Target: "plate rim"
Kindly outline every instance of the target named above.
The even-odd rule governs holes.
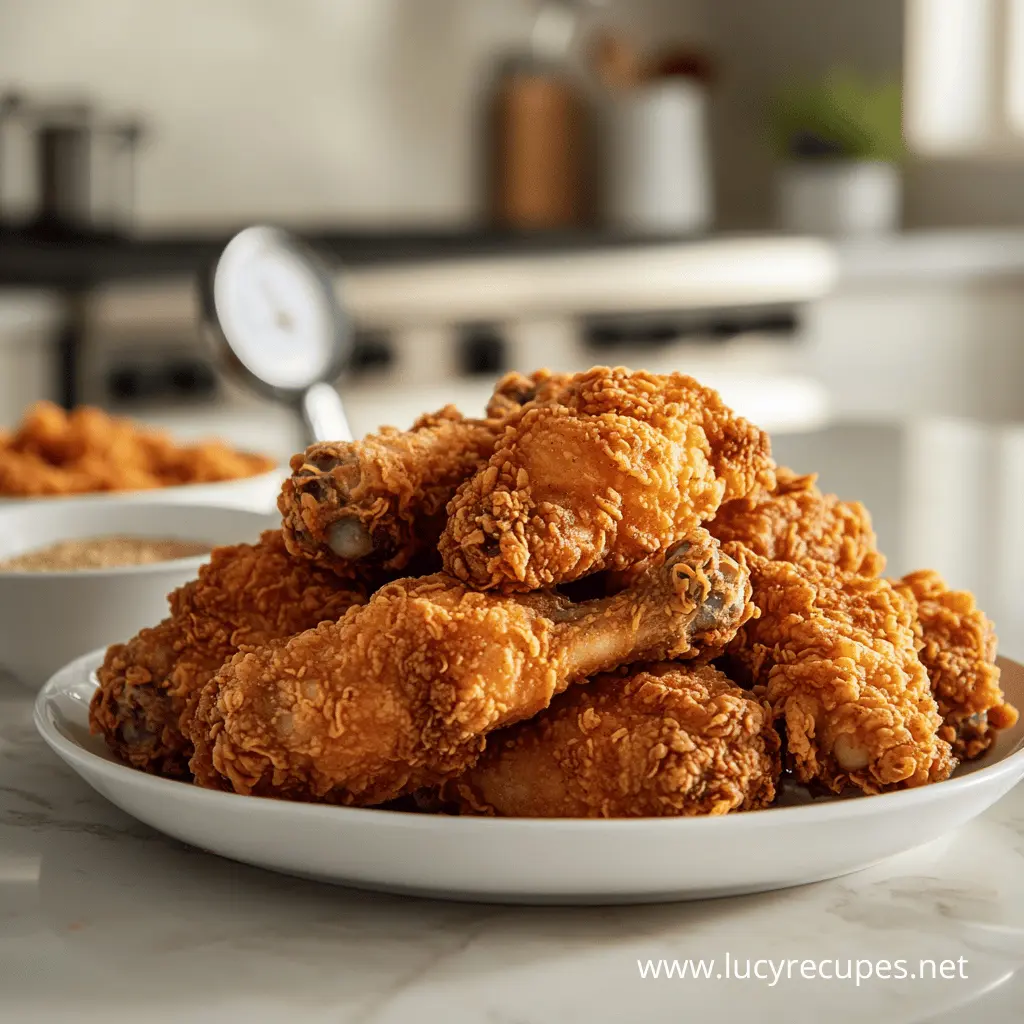
[[[88,683],[107,648],[100,648],[80,656],[58,670],[40,689],[33,703],[33,722],[44,743],[78,774],[76,764],[118,783],[124,782],[157,793],[189,793],[188,799],[212,806],[241,808],[241,799],[269,814],[300,815],[314,820],[333,819],[363,826],[370,825],[431,833],[440,827],[472,833],[478,830],[567,830],[601,834],[611,831],[636,830],[639,826],[662,830],[730,829],[737,834],[758,826],[759,821],[789,822],[803,826],[836,819],[854,819],[891,809],[896,801],[908,811],[918,806],[1017,774],[1017,784],[1024,775],[1024,737],[1013,750],[993,763],[963,776],[915,788],[871,795],[815,799],[808,803],[727,814],[666,817],[624,817],[607,819],[471,816],[414,813],[382,809],[285,800],[209,789],[153,775],[101,757],[65,736],[50,719],[48,710],[57,693],[69,691],[64,679],[84,671]],[[997,663],[1013,665],[1024,674],[1023,663],[1000,656]]]

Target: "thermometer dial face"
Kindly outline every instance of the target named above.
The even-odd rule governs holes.
[[[213,282],[213,298],[219,329],[234,355],[250,373],[270,387],[290,391],[303,390],[316,382],[330,379],[344,341],[343,326],[330,281],[325,272],[282,233],[270,228],[256,227],[242,232],[228,244],[218,263]]]

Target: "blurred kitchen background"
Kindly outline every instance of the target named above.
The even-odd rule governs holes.
[[[975,588],[1010,637],[1023,633],[1024,531],[1024,2],[1017,0],[319,0],[5,0],[0,5],[0,427],[14,423],[32,400],[99,404],[190,436],[215,434],[284,458],[303,441],[295,416],[220,379],[199,332],[195,281],[233,231],[250,223],[276,223],[310,238],[337,267],[337,293],[357,324],[357,349],[339,385],[357,434],[451,401],[474,413],[504,369],[580,369],[597,362],[689,372],[718,387],[729,402],[772,432],[778,457],[870,507],[894,572],[932,563],[956,585]]]

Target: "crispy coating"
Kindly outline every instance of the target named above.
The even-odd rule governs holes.
[[[975,603],[973,595],[968,592],[950,590],[940,575],[929,569],[908,574],[895,584],[896,588],[915,602],[921,647],[919,656],[927,671],[943,722],[940,735],[952,745],[955,756],[965,760],[976,758],[988,749],[999,730],[1013,726],[1018,718],[1018,710],[1006,702],[999,684],[1000,669],[995,665],[997,641],[993,625]]]
[[[996,638],[992,624],[977,607],[970,592],[950,591],[939,574],[925,569],[893,583],[903,596],[911,598],[917,610],[914,627],[921,645],[919,656],[927,671],[943,722],[939,735],[950,743],[958,760],[979,757],[991,744],[998,730],[1016,724],[1017,710],[1006,703],[999,685],[999,669],[995,666]],[[878,553],[869,515],[860,503],[845,503],[830,495],[822,495],[813,476],[799,476],[779,467],[775,492],[726,503],[708,524],[708,530],[722,542],[739,541],[754,552],[770,559],[802,563],[825,562],[842,570],[868,576],[881,575],[885,557]]]
[[[154,627],[145,628],[127,642],[110,646],[97,673],[99,685],[90,702],[90,732],[103,735],[109,749],[125,763],[150,773],[172,777],[187,777],[191,745],[183,739],[178,722],[186,702],[172,695],[178,688],[177,679],[183,679],[182,691],[187,691],[194,679],[207,679],[223,661],[217,649],[205,652],[188,650],[184,620],[168,617]]]
[[[80,407],[68,413],[52,403],[41,402],[28,409],[18,430],[0,438],[0,496],[40,496],[106,491],[142,490],[186,484],[230,480],[255,475],[273,468],[273,461],[263,456],[239,452],[217,441],[181,446],[159,431],[146,429],[125,419],[112,417],[97,408]]]
[[[948,743],[938,735],[941,721],[925,669],[917,655],[914,605],[883,579],[843,573],[823,563],[801,565],[764,559],[733,541],[722,546],[750,570],[754,601],[761,614],[742,629],[730,647],[730,655],[771,704],[777,719],[784,722],[788,762],[801,782],[817,782],[838,793],[850,784],[870,793],[922,785],[947,778],[955,763]]]
[[[739,541],[755,553],[769,559],[799,563],[824,562],[845,571],[876,577],[884,571],[885,559],[879,552],[869,513],[860,502],[841,502],[835,495],[822,493],[816,484],[816,474],[800,475],[780,466],[776,471],[776,487],[772,490],[759,492],[724,503],[707,525],[709,532],[722,542]]]
[[[292,476],[285,481],[278,503],[287,544],[292,553],[346,573],[356,560],[391,573],[401,571],[435,548],[445,521],[445,507],[459,485],[489,457],[501,428],[498,421],[466,419],[451,405],[434,414],[422,417],[408,433],[387,427],[356,442],[320,442],[291,458]]]
[[[181,721],[190,700],[222,664],[243,645],[265,643],[341,616],[350,606],[365,600],[365,590],[356,581],[346,581],[288,556],[280,531],[267,531],[257,545],[243,544],[215,549],[197,577],[170,595],[170,616],[155,627],[144,629],[127,643],[111,645],[97,674],[99,685],[90,706],[90,726],[124,762],[152,773],[175,777],[186,777],[193,746],[182,733]]]
[[[567,582],[601,570],[624,570],[665,549],[712,516],[723,501],[744,496],[757,486],[772,487],[774,478],[768,435],[733,414],[714,391],[683,375],[663,376],[598,367],[569,379],[563,386],[545,387],[510,420],[487,465],[464,483],[448,506],[449,520],[439,545],[446,571],[476,588],[523,592]]]
[[[664,663],[600,677],[556,697],[551,706],[537,717],[491,735],[481,760],[463,775],[442,785],[440,801],[464,813],[525,817],[649,817],[718,814],[764,807],[772,802],[780,769],[780,741],[769,705],[732,684],[723,674],[709,666],[693,668],[671,663]]]
[[[629,591],[612,598],[576,604],[550,593],[502,596],[474,592],[445,574],[392,582],[336,623],[327,623],[290,639],[236,655],[204,688],[190,726],[196,753],[190,764],[198,784],[244,793],[362,805],[378,804],[460,773],[477,760],[489,732],[536,714],[569,685],[632,660],[691,656],[696,645],[723,645],[751,612],[746,576],[704,530],[678,545],[668,560]]]
[[[487,406],[486,415],[491,418],[506,419],[519,412],[523,406],[538,399],[543,400],[556,394],[571,380],[571,375],[554,373],[546,369],[541,369],[528,376],[514,371],[503,376],[496,385],[492,396]]]

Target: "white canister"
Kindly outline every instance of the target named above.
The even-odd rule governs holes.
[[[788,232],[833,235],[866,235],[886,233],[897,229],[900,217],[901,183],[899,170],[894,164],[880,161],[819,160],[790,163],[781,169],[778,177],[779,227]]]
[[[671,78],[649,83],[615,97],[609,114],[606,211],[608,223],[616,229],[643,234],[676,234],[707,230],[712,220],[712,200],[706,128],[706,94],[703,85],[685,78]]]

